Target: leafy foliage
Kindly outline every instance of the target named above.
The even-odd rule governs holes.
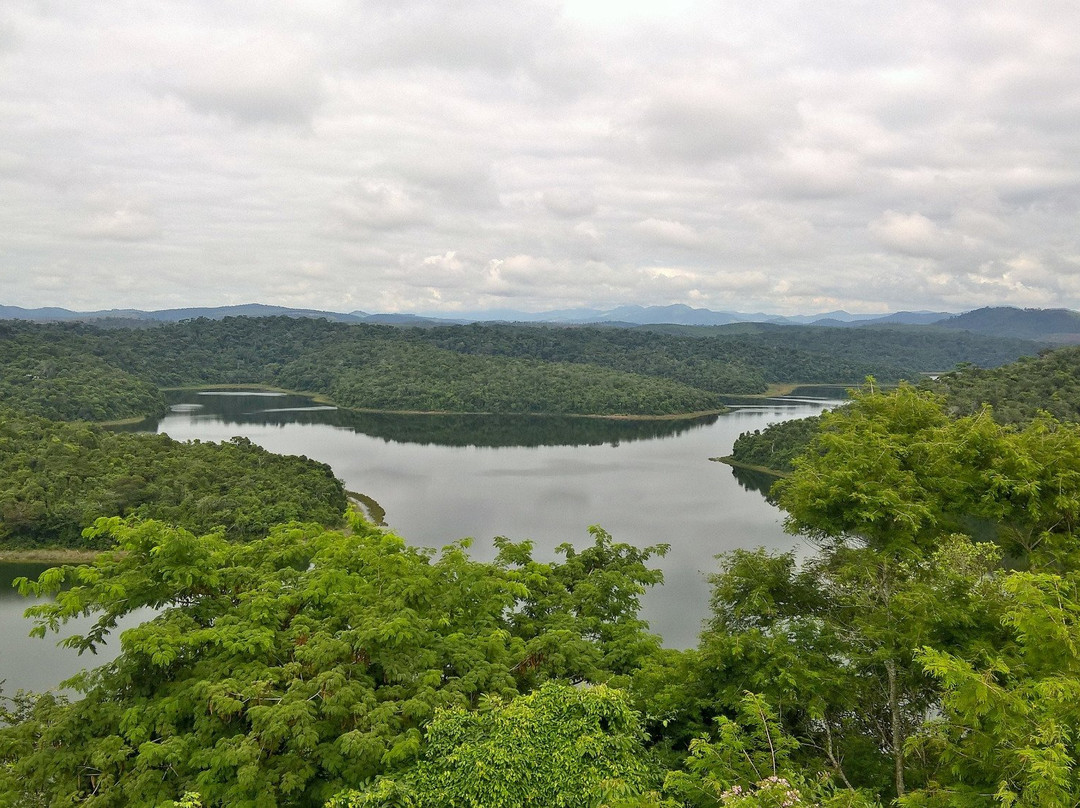
[[[890,394],[867,390],[857,395],[850,406],[821,416],[821,428],[804,455],[795,462],[796,473],[773,487],[788,515],[787,528],[822,539],[856,538],[888,552],[924,551],[942,534],[976,526],[971,520],[985,519],[1007,551],[1025,564],[1071,566],[1079,562],[1074,532],[1080,521],[1080,427],[1061,423],[1044,415],[1020,428],[995,423],[987,409],[970,417],[950,418],[940,397],[904,385]]]
[[[680,805],[734,808],[789,808],[806,805],[858,808],[872,808],[878,803],[862,791],[832,788],[826,775],[809,780],[802,768],[793,761],[792,755],[800,746],[799,742],[785,730],[773,709],[761,694],[746,693],[740,701],[734,720],[723,715],[717,718],[714,738],[702,736],[691,743],[685,771],[670,772],[665,781],[664,791]]]
[[[820,429],[805,454],[796,461],[796,475],[777,484],[781,505],[788,513],[788,530],[821,538],[858,536],[877,546],[894,550],[917,542],[936,530],[943,504],[934,484],[948,459],[943,457],[943,432],[952,426],[940,401],[905,384],[889,395],[870,389],[857,393],[851,405],[820,416]]]
[[[290,520],[315,521],[329,525],[339,524],[347,504],[344,489],[329,467],[306,458],[275,455],[240,437],[226,443],[181,443],[163,435],[137,435],[111,432],[85,423],[67,424],[5,412],[0,420],[0,546],[83,546],[82,531],[101,516],[119,515],[161,519],[201,533],[221,528],[229,539],[243,540],[262,535],[273,525]]]
[[[695,674],[684,701],[699,704],[704,712],[738,713],[747,689],[761,694],[776,711],[784,729],[803,742],[792,760],[802,768],[827,773],[843,783],[880,790],[896,757],[902,761],[903,742],[919,725],[926,710],[936,697],[913,658],[916,647],[958,648],[993,635],[994,623],[983,596],[985,576],[994,569],[999,556],[989,545],[974,545],[962,537],[954,537],[925,559],[895,560],[873,549],[836,547],[798,566],[791,554],[739,551],[724,557],[721,572],[713,576],[713,619],[701,640]]]
[[[117,660],[72,682],[83,697],[70,703],[43,696],[10,728],[0,729],[0,794],[18,794],[17,804],[154,805],[192,791],[208,806],[312,805],[377,775],[413,764],[421,751],[422,730],[440,708],[477,708],[487,697],[511,698],[546,680],[552,670],[571,680],[611,678],[608,662],[633,657],[645,627],[636,618],[637,594],[658,576],[642,573],[643,550],[633,552],[597,531],[593,547],[573,556],[606,559],[606,566],[534,563],[527,544],[503,543],[501,560],[491,565],[470,560],[462,543],[445,548],[439,557],[407,546],[399,537],[370,528],[353,517],[350,536],[299,523],[273,529],[267,537],[244,544],[227,543],[219,534],[200,536],[156,522],[99,521],[93,532],[116,539],[116,550],[102,554],[94,564],[50,570],[23,590],[56,597],[31,608],[41,635],[77,615],[98,615],[92,629],[64,641],[79,650],[93,650],[122,616],[144,606],[161,611],[157,617],[123,634]],[[524,635],[514,615],[554,597],[568,612],[543,614],[535,606]],[[634,630],[609,635],[596,630],[593,614]],[[544,665],[531,663],[543,652],[550,656]]]
[[[607,795],[632,796],[659,785],[659,772],[645,751],[640,722],[624,693],[602,686],[577,688],[549,681],[531,693],[503,704],[496,701],[482,705],[479,711],[456,709],[439,711],[426,729],[424,754],[414,766],[391,778],[383,778],[367,790],[341,794],[329,804],[334,808],[353,808],[400,805],[407,799],[417,808],[449,808],[454,805],[481,808],[514,808],[525,805],[561,806],[565,808],[588,808],[599,805]]]
[[[1000,580],[1005,607],[1001,620],[1008,633],[998,647],[972,658],[925,646],[918,654],[919,661],[944,687],[943,716],[930,722],[912,745],[942,763],[936,780],[904,804],[915,806],[985,806],[992,801],[1005,806],[1056,808],[1076,805],[1080,799],[1080,576],[1074,572],[1065,575],[1014,572]]]

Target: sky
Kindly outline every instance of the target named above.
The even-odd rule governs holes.
[[[27,0],[0,4],[0,305],[151,309],[259,303],[340,311],[444,313],[496,308],[529,311],[680,303],[717,310],[771,313],[957,311],[988,305],[1080,308],[1080,2],[769,0],[729,2],[396,0],[120,1]]]

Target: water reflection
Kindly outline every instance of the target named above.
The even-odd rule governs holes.
[[[771,488],[778,478],[775,476],[759,470],[732,466],[731,471],[733,477],[744,490],[761,494],[769,503],[775,505],[776,501],[771,495]]]
[[[121,618],[105,643],[99,646],[96,654],[81,655],[70,649],[58,647],[63,638],[87,632],[96,620],[96,616],[77,617],[65,624],[58,633],[49,633],[43,638],[31,638],[29,632],[33,623],[22,616],[26,609],[39,600],[22,596],[13,586],[14,580],[22,576],[34,580],[48,568],[63,565],[34,562],[6,562],[0,562],[0,641],[3,645],[3,652],[0,656],[0,695],[14,695],[17,690],[39,690],[51,689],[88,667],[98,666],[112,660],[119,651],[119,635],[125,629],[136,626],[153,616],[153,610],[142,608]]]
[[[671,420],[642,420],[536,415],[471,415],[453,414],[431,415],[356,412],[313,403],[310,398],[288,394],[243,390],[217,391],[177,391],[169,394],[170,418],[186,416],[194,421],[204,419],[227,425],[293,426],[299,424],[315,424],[336,427],[392,442],[453,447],[492,447],[593,446],[671,437],[716,423],[717,415]],[[158,431],[160,419],[150,419],[141,423],[116,427],[125,431]],[[780,405],[770,405],[766,408],[779,413],[785,409]]]

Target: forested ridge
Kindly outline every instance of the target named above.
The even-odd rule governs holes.
[[[984,368],[969,365],[921,382],[921,386],[944,396],[950,412],[957,415],[977,414],[984,406],[990,406],[993,419],[1005,424],[1026,424],[1038,417],[1039,413],[1048,413],[1061,421],[1080,422],[1080,347],[1066,347],[1026,357],[998,367]],[[778,423],[766,429],[741,435],[734,444],[731,459],[740,464],[786,472],[791,471],[793,459],[803,453],[817,429],[817,418]]]
[[[111,362],[94,353],[91,345],[80,338],[81,327],[63,330],[35,327],[27,328],[23,323],[0,322],[0,404],[16,410],[58,420],[106,421],[145,416],[163,411],[166,404],[154,380],[128,372],[117,362]]]
[[[304,458],[276,455],[240,437],[225,443],[181,443],[165,435],[118,434],[87,423],[62,423],[0,409],[0,547],[93,547],[82,539],[82,531],[104,514],[160,519],[204,534],[219,527],[229,539],[246,540],[263,535],[275,524],[292,520],[317,521],[331,526],[340,524],[347,502],[342,486],[328,466]]]
[[[762,330],[753,334],[718,332],[703,337],[636,329],[477,325],[425,329],[329,322],[313,318],[235,318],[196,320],[141,329],[104,328],[80,324],[0,323],[0,401],[48,417],[103,420],[149,413],[162,406],[152,387],[218,384],[263,384],[323,395],[348,408],[411,411],[661,415],[722,409],[721,394],[762,393],[769,384],[802,382],[857,383],[870,373],[887,382],[968,362],[990,367],[1034,351],[1035,344],[951,332],[932,335],[911,331],[828,329]],[[80,368],[79,358],[86,358],[78,385],[64,378]]]
[[[940,376],[931,387],[945,395],[952,410],[959,414],[971,414],[987,403],[993,408],[994,417],[1003,423],[1026,423],[1035,418],[1039,412],[1047,412],[1060,420],[1080,421],[1080,347],[1066,347],[1041,353],[1038,357],[1024,357],[1014,363],[994,368],[969,367]]]
[[[891,373],[877,374],[882,380],[915,379],[919,373],[951,370],[958,362],[968,362],[981,367],[994,367],[1035,352],[1035,344],[1025,339],[942,328],[938,326],[884,325],[852,328],[741,323],[728,326],[704,327],[648,326],[643,329],[693,337],[750,342],[769,348],[835,357],[839,360],[864,366],[869,364],[893,369]],[[844,381],[835,376],[833,382]]]

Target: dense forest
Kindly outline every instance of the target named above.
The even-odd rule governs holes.
[[[891,392],[862,390],[848,407],[823,415],[809,451],[777,491],[791,531],[814,538],[819,551],[800,561],[791,553],[743,550],[723,556],[712,576],[711,618],[693,651],[664,649],[638,616],[640,595],[662,579],[649,562],[667,548],[623,545],[597,527],[586,548],[562,547],[555,562],[536,561],[528,543],[499,539],[494,562],[474,562],[464,541],[433,554],[351,516],[347,533],[294,522],[242,543],[153,520],[100,519],[87,538],[116,547],[88,565],[59,567],[21,585],[28,592],[56,596],[30,608],[44,634],[75,615],[96,614],[97,623],[68,642],[92,650],[123,615],[148,604],[161,612],[125,634],[117,661],[73,681],[77,697],[20,694],[7,699],[0,733],[0,803],[15,805],[152,806],[667,806],[1068,806],[1080,801],[1080,649],[1080,428],[1041,415],[1023,426],[999,424],[986,411],[960,417],[936,394],[905,385]],[[997,525],[993,542],[975,542],[962,532],[975,519]]]
[[[645,329],[694,337],[753,343],[768,348],[827,356],[862,366],[873,365],[883,369],[892,368],[892,373],[876,373],[882,380],[913,379],[921,372],[949,370],[962,361],[982,367],[994,367],[1034,352],[1032,343],[1020,338],[1002,338],[1000,333],[975,333],[932,326],[888,325],[852,328],[741,323],[727,326],[705,327],[649,326]],[[820,381],[844,382],[837,374],[831,380],[814,379]]]
[[[923,388],[943,395],[953,415],[973,415],[989,405],[993,419],[1005,424],[1026,424],[1037,418],[1040,413],[1047,413],[1062,421],[1080,422],[1080,347],[1065,347],[994,368],[981,368],[968,365],[920,383]],[[744,434],[736,440],[730,460],[741,465],[790,473],[793,467],[793,459],[803,453],[817,430],[816,418],[802,421],[778,423],[766,429]]]
[[[199,533],[221,528],[228,538],[244,540],[263,535],[273,525],[291,520],[316,521],[332,526],[340,524],[347,503],[342,485],[328,466],[303,458],[275,455],[240,437],[226,443],[181,443],[163,435],[135,435],[111,432],[87,423],[62,423],[0,409],[0,547],[82,546],[82,531],[102,514],[161,519]]]
[[[75,330],[59,339],[53,330],[0,322],[0,404],[14,410],[57,420],[110,421],[161,413],[166,403],[154,381],[132,374],[94,354],[89,345],[79,339]]]
[[[818,434],[820,418],[816,417],[778,422],[764,429],[741,434],[734,442],[730,461],[744,467],[775,472],[787,473],[793,470],[795,458],[805,452],[810,441]]]
[[[1014,363],[994,368],[966,367],[960,370],[941,375],[930,387],[946,395],[951,409],[958,414],[972,414],[986,404],[992,406],[995,419],[1003,423],[1027,423],[1041,412],[1047,412],[1061,420],[1080,421],[1080,347],[1067,347],[1041,353],[1038,357],[1025,357]]]
[[[1034,343],[953,332],[923,333],[915,329],[760,329],[755,333],[711,331],[704,337],[636,329],[479,325],[421,329],[359,324],[353,325],[303,318],[237,318],[197,320],[140,329],[107,328],[76,324],[0,323],[0,401],[30,413],[57,418],[111,419],[155,412],[163,405],[154,388],[214,384],[260,384],[324,395],[349,408],[408,411],[661,415],[723,409],[721,394],[762,393],[771,384],[826,382],[858,384],[869,373],[884,381],[917,378],[919,372],[950,369],[963,362],[992,367],[1036,351]]]

